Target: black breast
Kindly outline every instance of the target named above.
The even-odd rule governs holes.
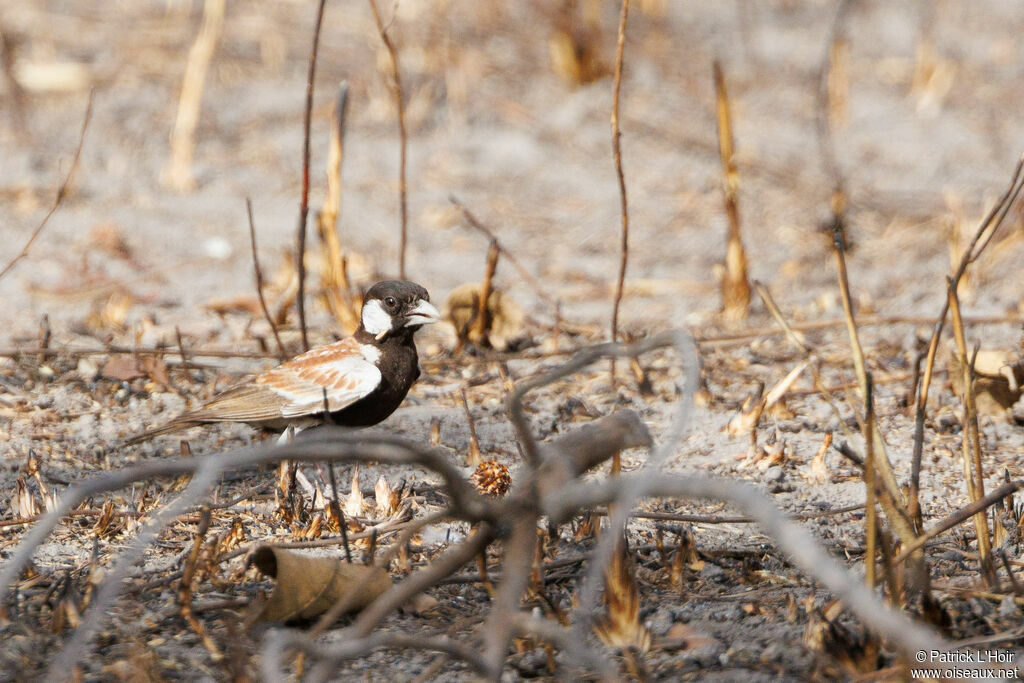
[[[411,333],[400,337],[389,337],[378,345],[382,355],[376,363],[382,374],[381,382],[377,389],[365,397],[341,410],[331,413],[331,420],[338,425],[353,427],[369,426],[379,423],[397,409],[420,374],[416,349]]]

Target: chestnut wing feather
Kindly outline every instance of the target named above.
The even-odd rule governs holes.
[[[322,413],[326,394],[327,408],[332,412],[342,409],[373,392],[379,385],[382,378],[380,370],[363,356],[359,344],[353,339],[349,338],[310,351],[257,377],[256,384],[268,389],[281,399],[281,416],[287,418]]]
[[[258,376],[252,381],[229,389],[186,417],[204,421],[257,421],[299,417],[323,413],[325,388],[328,408],[333,412],[344,408],[373,392],[382,380],[380,370],[363,356],[358,343],[349,338],[307,352]]]

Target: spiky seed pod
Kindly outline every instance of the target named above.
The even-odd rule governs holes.
[[[479,464],[471,477],[471,482],[482,495],[494,497],[501,497],[507,493],[512,482],[508,467],[494,460],[485,460]]]

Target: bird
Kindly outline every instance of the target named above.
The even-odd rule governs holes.
[[[367,289],[361,310],[359,327],[352,336],[305,352],[248,380],[227,389],[196,409],[184,413],[164,424],[128,439],[124,445],[131,445],[186,428],[208,423],[238,422],[275,432],[297,430],[325,422],[348,427],[366,427],[381,422],[397,409],[420,374],[414,335],[423,326],[441,320],[440,312],[430,303],[428,291],[417,283],[401,280],[385,280]]]

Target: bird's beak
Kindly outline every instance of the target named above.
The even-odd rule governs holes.
[[[424,300],[420,300],[416,307],[410,310],[407,317],[406,327],[435,323],[440,321],[441,317],[439,311],[429,302]]]

